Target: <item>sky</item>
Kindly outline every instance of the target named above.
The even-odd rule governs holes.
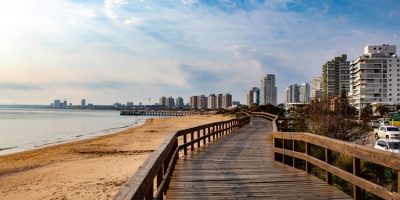
[[[55,99],[66,100],[78,105],[83,97],[88,103],[101,104],[123,103],[130,102],[148,104],[147,98],[151,98],[151,104],[158,102],[160,96],[184,97],[186,103],[191,95],[216,93],[231,93],[234,99],[245,103],[246,92],[252,87],[259,86],[261,75],[275,73],[278,90],[278,102],[282,102],[282,94],[285,87],[293,83],[310,82],[311,78],[322,74],[322,64],[342,54],[347,54],[350,61],[363,54],[363,48],[367,45],[393,44],[400,48],[400,1],[396,0],[240,0],[38,0],[2,0],[0,4],[0,104],[49,104]]]

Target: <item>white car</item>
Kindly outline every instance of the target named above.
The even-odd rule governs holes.
[[[400,139],[400,132],[399,128],[398,128],[394,126],[381,126],[377,129],[375,129],[375,133],[374,134],[376,139],[382,138],[391,139]]]
[[[396,153],[400,153],[400,140],[398,139],[378,139],[375,144],[374,148],[377,149],[388,151]]]

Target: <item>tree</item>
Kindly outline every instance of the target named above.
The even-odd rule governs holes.
[[[367,123],[357,121],[355,115],[355,109],[348,103],[346,95],[343,95],[337,99],[337,104],[336,109],[333,109],[333,104],[330,98],[324,97],[319,101],[313,101],[306,107],[305,112],[305,122],[307,129],[309,132],[349,142],[366,143],[370,129]]]
[[[363,107],[360,112],[361,112],[360,115],[360,120],[361,120],[366,123],[368,123],[371,119],[373,117],[373,113],[372,106],[370,105]]]
[[[377,113],[378,113],[379,116],[382,117],[389,112],[389,109],[383,105],[378,105],[375,111]]]

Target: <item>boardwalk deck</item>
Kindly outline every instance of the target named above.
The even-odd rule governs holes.
[[[223,137],[216,143],[212,143],[204,147],[198,149],[186,156],[180,158],[177,163],[167,194],[167,199],[350,199],[349,196],[334,187],[327,184],[323,181],[303,171],[295,169],[274,161],[273,157],[271,133],[272,128],[270,122],[266,120],[258,118],[253,118],[250,125],[244,127],[237,132]]]

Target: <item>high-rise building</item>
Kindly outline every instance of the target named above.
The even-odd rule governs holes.
[[[86,107],[86,101],[87,100],[83,99],[81,101],[81,106],[82,108]]]
[[[259,92],[259,88],[255,87],[251,88],[248,92],[246,96],[247,100],[247,105],[249,106],[253,104],[259,105],[259,98],[260,94]]]
[[[176,103],[175,104],[177,108],[183,108],[184,106],[184,102],[182,97],[177,97],[176,99]]]
[[[54,100],[54,104],[53,104],[55,108],[61,108],[62,106],[62,104],[60,100]]]
[[[351,63],[351,85],[349,95],[350,103],[359,110],[372,103],[376,103],[380,102],[392,104],[396,104],[400,103],[400,60],[396,54],[396,45],[385,45],[371,45],[364,48],[364,54]]]
[[[215,94],[210,94],[208,97],[208,109],[215,110],[217,107],[217,98]]]
[[[322,85],[322,77],[320,76],[316,76],[318,77],[313,77],[311,81],[311,99],[318,99],[322,97],[322,89],[321,91]]]
[[[277,88],[275,84],[275,75],[273,74],[266,74],[264,77],[263,75],[261,79],[260,94],[260,105],[262,105],[271,104],[276,106],[277,104]]]
[[[309,103],[310,97],[310,87],[309,83],[301,83],[300,85],[294,84],[287,87],[286,87],[284,95],[285,99],[284,98],[285,103]]]
[[[191,108],[196,110],[197,108],[198,110],[198,103],[199,99],[198,101],[198,96],[191,96],[190,99],[190,106]]]
[[[218,94],[217,99],[217,109],[222,109],[223,108],[222,105],[223,94]]]
[[[296,84],[294,84],[287,87],[286,87],[284,96],[285,98],[285,103],[298,103],[299,101],[299,86]]]
[[[128,101],[126,105],[127,108],[133,108],[134,107],[134,103],[132,101]]]
[[[170,97],[166,98],[166,107],[170,109],[174,108],[175,106],[175,101],[173,97]]]
[[[198,98],[198,109],[207,109],[207,102],[208,104],[207,100],[207,97],[203,94],[201,95],[199,95]]]
[[[330,61],[327,61],[323,66],[322,85],[322,89],[323,95],[330,97],[335,97],[339,96],[344,92],[348,93],[350,86],[350,63],[347,59],[347,55],[343,54],[342,56],[336,57]]]
[[[167,98],[164,96],[162,96],[159,101],[159,105],[163,107],[167,107],[166,100]]]
[[[309,103],[310,101],[310,84],[305,82],[303,84],[302,82],[300,86],[299,87],[299,102],[302,103]]]
[[[232,95],[228,93],[224,94],[226,95],[223,95],[222,100],[222,108],[228,108],[232,106]]]

